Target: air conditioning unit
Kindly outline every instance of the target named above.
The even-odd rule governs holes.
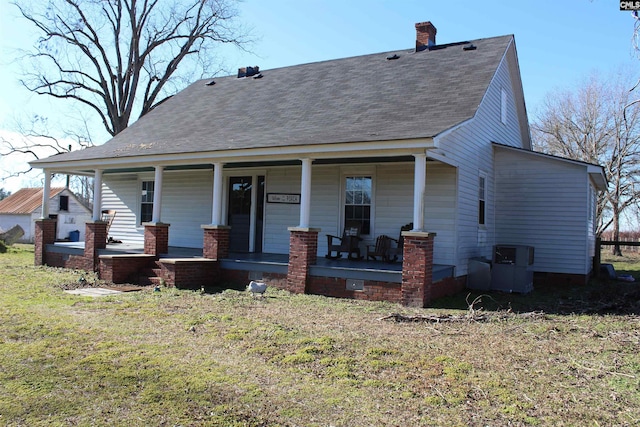
[[[533,290],[533,279],[534,247],[523,245],[496,245],[494,248],[493,265],[491,273],[491,289],[509,292],[527,293]]]

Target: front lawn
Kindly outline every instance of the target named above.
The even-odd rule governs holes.
[[[640,313],[604,308],[598,304],[622,292],[633,296],[633,285],[597,284],[580,290],[567,289],[554,293],[542,288],[527,296],[501,294],[462,296],[435,304],[438,308],[408,309],[395,305],[291,294],[271,288],[261,300],[238,290],[204,293],[163,288],[159,293],[149,289],[99,298],[77,297],[62,290],[77,282],[81,274],[75,271],[33,266],[32,246],[19,246],[0,257],[0,426],[369,426],[640,425]],[[426,319],[451,315],[460,321],[396,322],[382,319],[392,313]],[[640,272],[636,263],[625,271]]]

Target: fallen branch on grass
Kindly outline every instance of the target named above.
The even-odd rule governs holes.
[[[517,314],[510,312],[500,312],[493,314],[486,313],[479,314],[476,312],[471,312],[465,315],[451,315],[447,314],[439,315],[406,315],[395,313],[379,318],[378,320],[392,320],[396,322],[415,323],[421,322],[424,323],[449,323],[472,322],[483,322],[493,320],[502,320],[510,318],[540,319],[545,317],[545,313],[536,311]]]

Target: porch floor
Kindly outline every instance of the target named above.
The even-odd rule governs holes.
[[[362,260],[350,260],[345,257],[337,259],[328,259],[323,256],[319,256],[315,265],[311,266],[310,271],[311,276],[330,277],[339,277],[347,279],[373,280],[387,282],[402,283],[402,262],[387,263],[382,261]],[[251,271],[258,273],[277,273],[287,275],[289,254],[257,253],[230,253],[229,257],[221,260],[221,266],[226,269]],[[144,249],[140,244],[122,243],[109,243],[105,249],[100,250],[99,255],[136,254],[144,254]],[[202,258],[202,248],[170,247],[167,254],[162,254],[159,258]],[[48,251],[63,253],[80,254],[84,249],[84,242],[57,242],[53,245],[48,245]],[[433,264],[433,281],[436,282],[445,278],[454,276],[454,265]]]

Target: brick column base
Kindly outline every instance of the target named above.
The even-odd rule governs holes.
[[[202,225],[201,227],[204,231],[203,254],[204,258],[219,260],[223,258],[227,258],[229,253],[229,245],[230,227],[221,225]]]
[[[35,252],[34,261],[34,265],[46,265],[46,245],[55,243],[55,237],[56,219],[40,219],[35,221],[34,251]]]
[[[404,237],[401,300],[402,305],[413,307],[425,307],[427,303],[431,301],[432,295],[433,244],[436,233],[406,231],[401,233]]]
[[[103,221],[93,221],[91,222],[86,222],[85,229],[85,240],[84,257],[88,268],[90,265],[90,270],[95,271],[99,271],[99,266],[98,253],[100,249],[106,248],[107,234],[107,222]]]
[[[317,242],[320,229],[314,228],[306,228],[292,227],[288,229],[290,232],[290,239],[289,258],[287,278],[287,290],[294,293],[305,293],[310,266],[315,264],[317,260]]]
[[[144,223],[144,253],[156,256],[168,253],[169,228],[170,224],[160,223]]]

